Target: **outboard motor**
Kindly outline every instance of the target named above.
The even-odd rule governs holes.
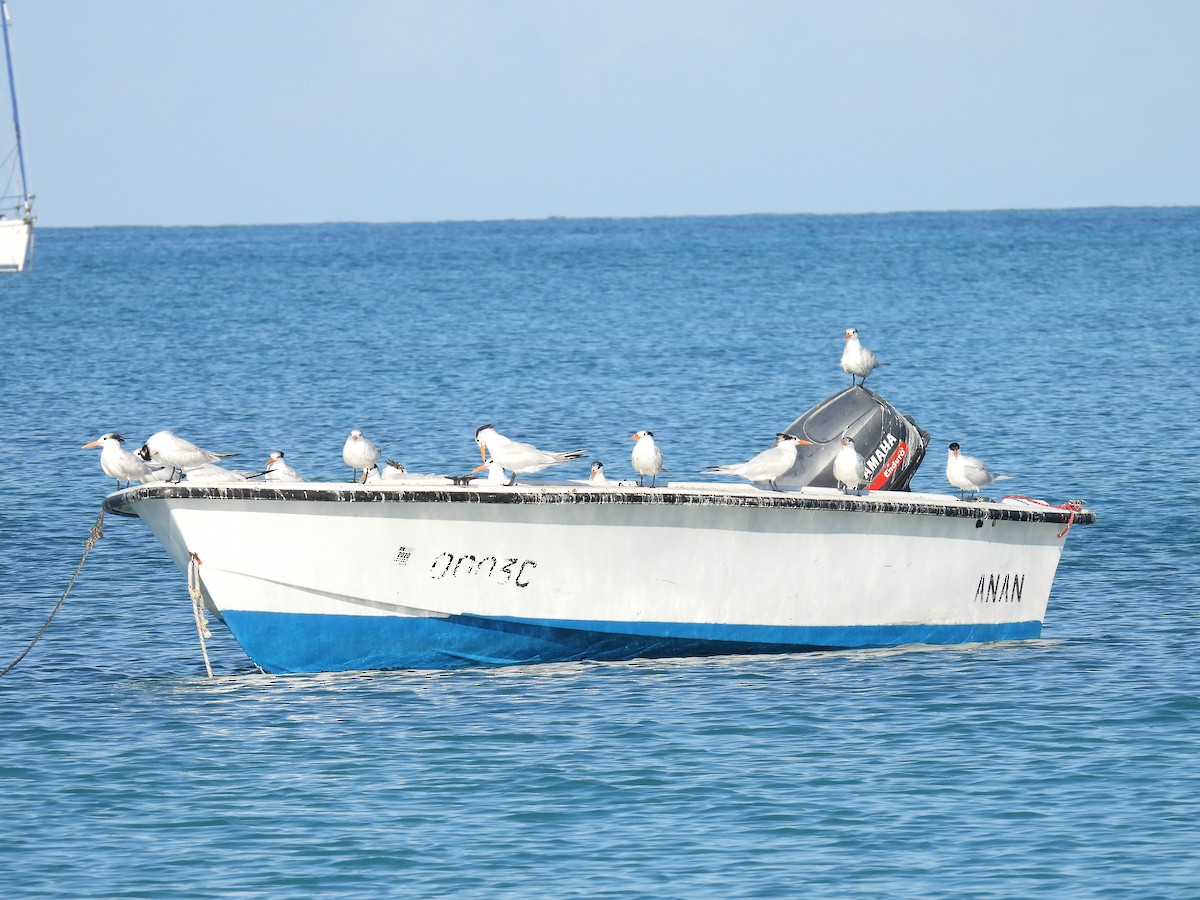
[[[779,485],[838,487],[832,472],[834,458],[840,449],[843,434],[852,438],[856,449],[866,461],[867,488],[874,490],[906,491],[925,454],[930,435],[880,396],[860,385],[846,389],[811,408],[782,430],[813,442],[813,446],[801,446],[795,467],[776,481]]]

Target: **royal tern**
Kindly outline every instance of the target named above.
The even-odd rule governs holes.
[[[591,466],[589,478],[585,480],[572,480],[572,483],[595,488],[629,488],[638,486],[632,481],[615,480],[607,477],[604,473],[604,464],[599,461],[594,461]]]
[[[644,477],[648,476],[652,477],[652,487],[656,487],[656,475],[666,470],[663,466],[663,451],[655,442],[653,432],[642,429],[629,437],[636,442],[631,455],[632,466],[639,475],[639,486],[644,486]]]
[[[352,480],[359,482],[358,469],[365,470],[361,480],[365,483],[367,479],[366,470],[376,465],[380,455],[380,449],[372,442],[364,436],[361,430],[354,429],[349,434],[343,448],[343,461],[352,468],[353,475]]]
[[[405,466],[393,459],[386,459],[384,468],[379,471],[380,480],[385,481],[389,481],[404,480],[404,477],[408,474]]]
[[[184,472],[187,481],[201,483],[216,483],[245,481],[252,477],[251,473],[229,470],[213,463],[205,463],[200,465],[186,468]]]
[[[141,479],[141,484],[146,484],[168,482],[173,478],[174,470],[170,467],[157,467],[151,466],[150,471],[145,477]]]
[[[133,481],[145,481],[157,470],[149,465],[139,454],[123,449],[124,438],[116,433],[107,433],[84,445],[80,449],[101,448],[100,465],[103,472],[116,480],[118,490],[122,488],[121,481],[125,480],[127,488]]]
[[[304,482],[305,480],[298,471],[284,460],[284,451],[278,450],[271,453],[267,460],[266,469],[264,480],[268,482],[293,483]]]
[[[978,458],[961,453],[959,444],[955,442],[949,445],[946,473],[947,480],[955,487],[960,489],[960,499],[965,499],[965,493],[969,491],[975,496],[984,487],[994,482],[1014,478],[1009,475],[995,475],[990,472],[984,462]]]
[[[766,482],[775,490],[780,490],[775,480],[788,472],[795,465],[799,446],[813,443],[786,433],[778,433],[774,445],[744,463],[706,467],[703,471],[712,473],[737,475],[753,482]]]
[[[190,442],[177,436],[170,431],[161,431],[152,435],[137,453],[146,461],[169,467],[180,472],[215,463],[219,460],[239,455],[235,453],[221,453],[205,450]]]
[[[487,483],[494,484],[511,485],[515,482],[507,480],[502,466],[491,458],[486,458],[484,462],[479,466],[472,470],[472,474],[485,470],[487,471],[487,475],[483,480]]]
[[[856,378],[860,376],[864,385],[867,376],[877,367],[891,365],[877,359],[874,353],[861,345],[856,328],[848,328],[844,334],[845,345],[841,359],[841,369],[852,376],[852,386]]]
[[[844,492],[856,491],[866,480],[865,460],[855,449],[853,439],[848,436],[843,436],[841,440],[841,448],[835,458],[832,471],[840,489]]]
[[[486,461],[489,455],[499,465],[513,474],[507,484],[516,484],[516,474],[531,474],[539,472],[548,467],[574,461],[583,458],[587,451],[583,449],[563,452],[543,451],[531,444],[514,441],[498,433],[491,424],[478,427],[475,437],[482,459]]]
[[[393,459],[388,459],[382,469],[373,466],[373,475],[367,480],[391,483],[406,482],[414,485],[429,486],[445,485],[455,483],[455,479],[449,476],[430,474],[413,473],[408,471],[405,466]],[[469,481],[474,476],[462,476]]]

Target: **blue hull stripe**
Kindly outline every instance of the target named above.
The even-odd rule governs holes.
[[[398,668],[445,669],[476,665],[497,665],[586,660],[610,660],[885,647],[909,644],[952,644],[1037,638],[1041,630],[1041,621],[984,624],[837,626],[784,626],[522,620],[464,616],[437,618],[266,613],[230,610],[223,616],[233,635],[254,663],[271,673],[337,671]]]

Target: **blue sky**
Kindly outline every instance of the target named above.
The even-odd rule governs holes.
[[[1045,0],[813,3],[763,0],[626,2],[310,0],[112,0],[9,0],[30,176],[42,226],[264,223],[899,211],[912,210],[1200,205],[1200,2]]]

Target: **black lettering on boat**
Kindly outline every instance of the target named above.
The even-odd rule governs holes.
[[[529,582],[520,580],[525,573],[526,567],[536,568],[537,562],[530,560],[523,561],[516,577],[515,582],[518,587],[528,587]]]
[[[1023,593],[1025,575],[1017,573],[991,573],[980,575],[975,592],[974,601],[981,603],[1021,603]]]
[[[441,552],[435,559],[432,565],[432,570],[431,575],[435,578],[443,578],[449,572],[454,560],[454,556],[447,552]],[[439,576],[437,572],[438,565],[444,556],[446,558],[445,567]]]
[[[518,587],[528,587],[533,570],[538,566],[535,560],[520,560],[516,558],[507,558],[502,565],[496,556],[477,557],[472,554],[455,554],[444,550],[433,561],[431,567],[431,577],[437,581],[447,577],[458,578],[482,578],[499,585],[513,584]]]

